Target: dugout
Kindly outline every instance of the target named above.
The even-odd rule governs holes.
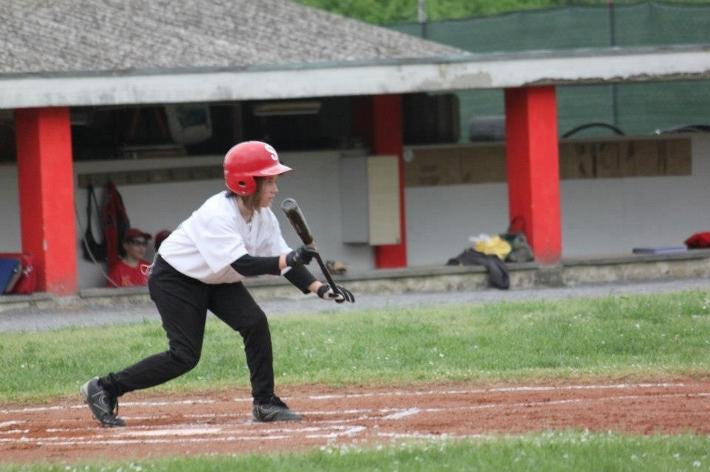
[[[30,21],[6,25],[13,44],[0,71],[0,106],[3,110],[6,164],[0,173],[5,219],[11,222],[0,230],[3,243],[37,254],[41,291],[70,294],[99,280],[91,267],[77,258],[86,182],[110,176],[123,192],[133,224],[147,229],[172,227],[219,184],[219,165],[225,144],[242,138],[273,140],[284,160],[298,169],[297,177],[283,182],[281,194],[295,196],[308,213],[314,227],[328,227],[333,236],[322,243],[324,251],[358,269],[404,267],[444,260],[430,249],[433,239],[450,254],[467,242],[460,237],[476,230],[452,218],[465,213],[500,231],[511,216],[522,215],[528,223],[526,229],[540,263],[556,263],[562,255],[561,193],[558,139],[557,86],[575,84],[623,84],[707,80],[710,73],[710,53],[705,46],[684,46],[473,54],[280,1],[259,2],[281,20],[269,23],[267,37],[289,38],[289,42],[240,43],[238,16],[231,12],[216,12],[196,1],[168,13],[169,18],[194,34],[178,35],[147,7],[111,5],[98,2],[82,16],[62,18],[62,1],[29,15]],[[489,187],[471,181],[444,186],[407,186],[407,169],[427,145],[406,142],[404,110],[426,97],[446,95],[459,90],[491,90],[503,95],[507,120],[505,161],[512,172]],[[347,210],[373,196],[382,179],[391,184],[367,210],[366,222],[382,230],[347,241]],[[692,164],[692,200],[705,198],[697,182],[705,172],[707,141],[695,136],[689,138]],[[106,54],[107,47],[93,35],[75,37],[59,27],[68,21],[78,31],[98,26],[121,54]],[[678,181],[646,182],[642,194],[667,184],[675,190],[691,182],[681,175]],[[206,32],[203,11],[226,20]],[[437,101],[441,115],[456,123],[444,98]],[[113,21],[125,18],[130,31],[117,32]],[[356,172],[367,185],[368,191],[348,180]],[[30,32],[42,29],[54,41],[34,38]],[[156,35],[166,41],[165,51],[152,48]],[[620,181],[622,192],[640,192]],[[257,55],[251,50],[255,43],[265,48]],[[459,224],[455,243],[452,220]],[[451,125],[433,136],[445,136]],[[606,214],[596,207],[587,212]],[[570,248],[585,244],[573,240]],[[305,20],[310,28],[297,28]]]

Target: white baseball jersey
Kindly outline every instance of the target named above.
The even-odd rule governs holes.
[[[163,259],[179,272],[208,284],[231,283],[243,280],[244,276],[236,271],[230,264],[246,254],[264,257],[275,256],[292,251],[284,240],[277,219],[269,207],[254,212],[251,222],[247,223],[239,212],[236,198],[227,198],[226,192],[220,192],[210,198],[175,230],[160,246],[159,253]]]

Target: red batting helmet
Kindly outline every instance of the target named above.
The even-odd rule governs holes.
[[[230,190],[240,196],[248,196],[256,193],[256,184],[255,177],[263,177],[279,175],[292,169],[279,163],[278,154],[270,144],[258,141],[246,141],[233,146],[226,154],[223,166],[226,186]]]

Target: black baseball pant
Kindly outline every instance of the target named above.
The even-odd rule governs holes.
[[[149,282],[150,296],[157,306],[169,343],[169,351],[150,356],[120,372],[112,373],[100,379],[101,385],[110,393],[116,396],[135,390],[148,388],[160,384],[184,374],[196,366],[200,358],[204,334],[207,310],[209,310],[243,337],[253,396],[256,402],[268,400],[274,392],[274,381],[271,338],[267,318],[242,283],[218,284],[206,284],[179,272],[158,256],[153,267]]]

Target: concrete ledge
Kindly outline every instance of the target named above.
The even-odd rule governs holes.
[[[535,263],[508,264],[512,289],[573,286],[604,283],[710,277],[710,250],[694,250],[683,253],[660,255],[636,255],[587,259],[565,259],[558,265],[546,266]],[[387,269],[333,276],[335,280],[342,283],[356,294],[381,293],[435,292],[484,290],[489,287],[487,270],[481,266],[431,266],[400,269]],[[105,306],[150,303],[150,298],[146,286],[125,288],[95,288],[83,289],[76,295],[62,297],[45,293],[37,293],[30,295],[0,295],[0,311],[33,307],[40,308],[88,304]],[[299,299],[303,295],[282,277],[264,277],[244,281],[256,299]],[[312,268],[315,274],[319,274],[318,268]]]
[[[609,265],[630,263],[666,261],[673,262],[710,258],[710,249],[695,249],[682,252],[667,254],[638,254],[618,256],[612,256],[592,258],[566,258],[561,262],[566,266],[593,265]]]
[[[20,309],[28,307],[45,307],[54,305],[60,297],[46,293],[35,293],[30,295],[4,295],[0,296],[0,312],[13,309]]]
[[[582,284],[607,283],[618,281],[643,281],[663,279],[674,279],[710,277],[710,250],[693,250],[682,253],[663,255],[639,255],[589,260],[571,260],[562,262],[563,269],[562,280],[564,286],[574,286]]]

